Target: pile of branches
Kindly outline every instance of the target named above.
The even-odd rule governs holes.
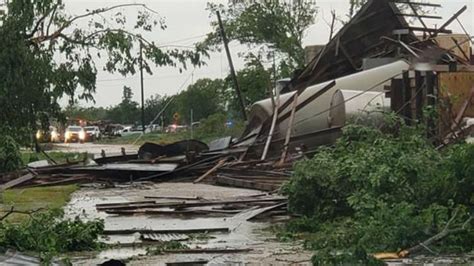
[[[408,127],[399,121],[387,130],[356,125],[346,126],[343,137],[333,146],[320,148],[313,158],[299,163],[291,180],[283,189],[288,196],[290,210],[305,217],[294,221],[287,226],[286,233],[293,237],[295,233],[307,232],[306,246],[316,251],[312,262],[317,265],[347,263],[378,264],[373,255],[380,252],[390,252],[388,256],[374,256],[380,258],[402,258],[422,252],[433,254],[468,252],[474,249],[473,197],[474,185],[474,145],[459,143],[440,151],[426,138],[426,130],[421,127]]]

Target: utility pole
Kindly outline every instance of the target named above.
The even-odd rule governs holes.
[[[194,132],[193,123],[194,125],[193,109],[191,109],[190,112],[190,123],[191,139],[195,138],[194,137]]]
[[[235,71],[232,59],[228,45],[228,41],[223,24],[221,19],[220,12],[216,11],[219,24],[221,32],[221,37],[222,37],[227,56],[229,63],[231,74],[239,100],[241,108],[242,115],[244,120],[247,121],[247,115],[246,113],[244,100],[242,96],[240,88]]]
[[[145,133],[145,118],[144,99],[144,86],[143,67],[143,45],[141,41],[140,42],[140,56],[139,60],[140,66],[140,70],[141,88],[141,112],[142,128],[142,132]]]

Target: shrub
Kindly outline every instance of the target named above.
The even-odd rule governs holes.
[[[4,249],[11,248],[22,252],[27,251],[38,252],[43,260],[48,261],[52,258],[52,256],[74,251],[91,251],[99,248],[103,245],[97,241],[104,228],[104,224],[102,220],[97,220],[85,222],[76,217],[74,220],[63,219],[63,212],[58,209],[43,212],[38,212],[31,215],[31,218],[17,224],[4,221],[0,224],[0,246]]]
[[[19,169],[22,165],[20,150],[18,145],[13,138],[8,135],[0,135],[0,173],[3,173],[13,171]]]

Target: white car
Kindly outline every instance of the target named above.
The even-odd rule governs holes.
[[[84,129],[80,126],[68,126],[65,132],[65,138],[64,136],[65,143],[74,142],[78,142],[82,143],[85,141],[86,137],[86,133]]]
[[[94,141],[98,139],[100,139],[101,135],[99,127],[95,126],[87,126],[89,127],[84,127],[84,129],[86,133],[86,140],[89,141]]]

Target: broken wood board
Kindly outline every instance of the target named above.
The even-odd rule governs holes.
[[[264,203],[279,202],[287,200],[287,198],[282,197],[278,198],[257,199],[247,200],[220,201],[211,201],[189,202],[168,202],[150,203],[146,203],[138,202],[138,204],[134,204],[133,202],[127,203],[112,203],[104,206],[96,205],[96,210],[130,210],[144,208],[169,208],[182,209],[192,207],[197,207],[218,205],[235,204],[251,204],[256,205]]]
[[[227,253],[241,253],[253,251],[254,250],[249,248],[239,249],[202,249],[196,248],[198,249],[185,249],[167,250],[163,251],[164,253],[177,254],[205,254],[220,253],[218,254]]]
[[[22,176],[16,179],[10,181],[0,186],[0,191],[3,191],[14,187],[24,183],[30,181],[36,177],[38,175],[31,174],[33,173],[29,173],[27,174]]]
[[[278,185],[265,183],[261,183],[253,181],[239,179],[235,178],[231,178],[222,176],[218,176],[216,179],[216,183],[220,185],[224,185],[242,188],[246,188],[259,190],[266,191],[274,191],[280,188],[282,186]]]
[[[161,230],[143,229],[124,229],[104,230],[103,233],[105,235],[128,235],[137,233],[142,234],[183,234],[206,233],[211,233],[216,232],[227,233],[230,231],[228,227],[221,227],[219,228],[202,228],[180,229],[165,229]]]

